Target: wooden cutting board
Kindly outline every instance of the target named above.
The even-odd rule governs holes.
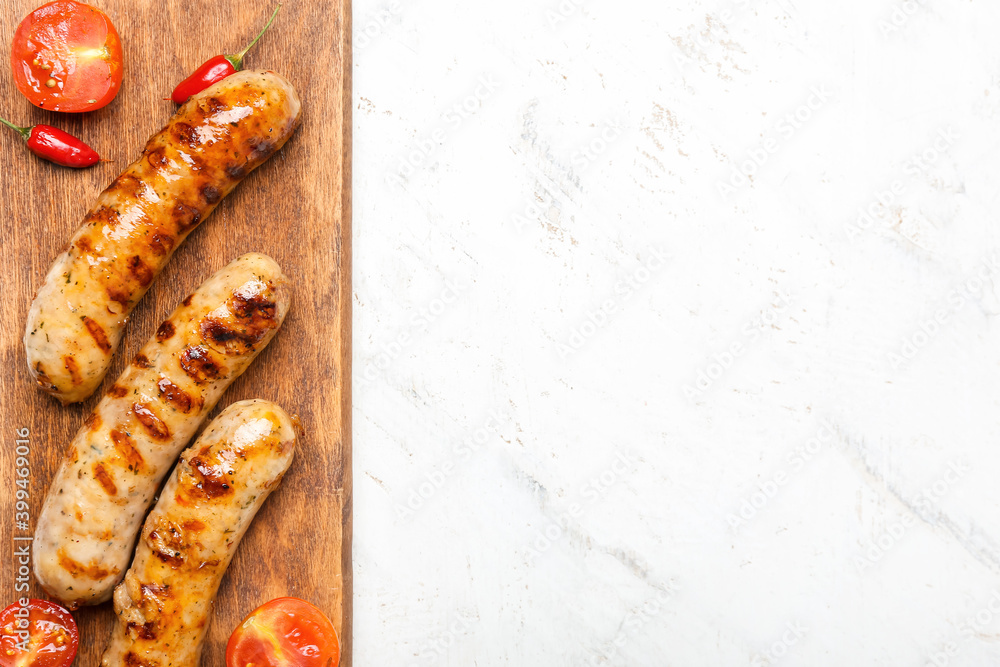
[[[274,400],[300,417],[307,434],[281,487],[269,498],[245,538],[220,589],[202,666],[223,666],[225,645],[233,628],[254,608],[273,597],[291,595],[310,600],[324,610],[337,625],[343,648],[342,665],[351,665],[351,216],[350,212],[351,96],[350,0],[287,0],[270,31],[247,57],[246,68],[272,69],[289,78],[303,101],[303,124],[283,150],[245,180],[185,242],[135,311],[105,388],[179,302],[208,276],[242,253],[258,250],[275,258],[294,283],[293,306],[278,336],[219,402],[219,409],[237,400],[258,397]],[[53,259],[63,248],[98,195],[139,154],[147,139],[162,127],[175,110],[168,98],[174,85],[210,56],[239,51],[266,21],[276,3],[227,0],[88,0],[111,16],[124,42],[125,77],[119,97],[103,110],[76,116],[40,111],[15,89],[8,63],[10,42],[18,22],[43,0],[0,0],[0,114],[16,124],[50,123],[83,138],[112,162],[83,171],[67,170],[35,159],[12,130],[0,132],[0,271],[3,277],[0,292],[0,436],[0,545],[12,556],[18,536],[31,535],[14,524],[15,441],[19,428],[30,430],[30,515],[33,522],[62,453],[104,390],[77,406],[64,407],[35,388],[27,373],[21,339],[28,305]],[[98,666],[114,620],[110,603],[74,613],[81,633],[78,667]],[[0,608],[15,600],[16,570],[12,557],[0,563]],[[31,597],[45,597],[32,581]]]

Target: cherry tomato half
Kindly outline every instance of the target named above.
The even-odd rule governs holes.
[[[16,85],[32,104],[45,109],[66,112],[84,112],[101,108],[112,101],[121,87],[123,70],[122,46],[119,35],[108,17],[98,9],[72,0],[56,0],[36,9],[23,20],[14,35],[11,53],[11,64]]]
[[[247,617],[233,633],[228,641],[226,653],[226,667],[336,667],[340,657],[339,641],[333,624],[319,609],[310,603],[296,598],[286,597],[272,600],[259,607]]]
[[[77,626],[69,611],[55,603],[31,598],[25,608],[16,602],[0,612],[0,667],[68,667],[73,661],[77,652],[79,637]]]

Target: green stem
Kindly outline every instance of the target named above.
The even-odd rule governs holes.
[[[26,141],[30,139],[31,128],[20,127],[13,124],[2,118],[0,118],[0,123],[1,123],[14,130],[21,134],[22,138]]]
[[[235,54],[225,56],[236,70],[241,70],[243,60],[248,51],[258,42],[271,25],[283,4],[279,3],[265,26],[252,41],[241,51]]]

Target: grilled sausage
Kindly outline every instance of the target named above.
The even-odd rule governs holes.
[[[300,121],[300,103],[292,86],[282,76],[269,72],[240,71],[205,90],[183,105],[160,133],[151,138],[142,155],[101,194],[66,249],[53,263],[29,310],[24,340],[29,370],[39,386],[65,404],[84,400],[98,388],[122,337],[129,314],[185,238],[247,174],[272,156],[290,137]]]
[[[143,527],[133,563],[113,595],[117,622],[102,660],[102,667],[198,667],[202,645],[211,617],[213,601],[222,578],[248,526],[270,492],[276,488],[293,459],[296,442],[296,424],[281,408],[267,400],[238,401],[224,410],[193,445],[185,451]]]
[[[173,312],[109,390],[73,440],[50,487],[37,523],[34,539],[34,571],[37,580],[49,594],[71,608],[107,601],[126,570],[143,519],[159,486],[180,453],[218,401],[225,388],[242,373],[275,334],[287,313],[290,297],[288,284],[278,265],[266,256],[250,253],[234,261],[209,278]]]

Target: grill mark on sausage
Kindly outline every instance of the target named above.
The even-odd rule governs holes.
[[[150,640],[155,639],[158,633],[155,621],[150,621],[143,624],[132,622],[128,622],[126,625],[127,631],[131,633],[136,637],[141,639]]]
[[[77,240],[75,244],[78,250],[82,253],[86,254],[90,254],[93,250],[93,246],[92,242],[88,236],[83,236]]]
[[[187,156],[187,161],[189,162],[188,167],[194,174],[198,175],[205,170],[206,164],[205,160],[201,158],[199,154],[197,153]]]
[[[96,210],[88,212],[84,219],[84,223],[90,224],[96,227],[102,223],[112,228],[117,226],[120,215],[117,210],[111,208],[106,206],[102,206]]]
[[[200,532],[204,530],[207,526],[202,522],[198,520],[193,519],[189,519],[184,523],[182,527],[187,531],[194,532]]]
[[[124,660],[126,667],[155,667],[150,663],[143,660],[133,651],[128,651],[125,656]]]
[[[228,105],[221,100],[215,97],[211,97],[206,100],[206,107],[208,112],[215,114],[228,109]]]
[[[132,363],[136,367],[142,369],[146,369],[150,368],[152,364],[148,358],[143,353],[137,354]]]
[[[151,283],[154,277],[154,273],[153,269],[146,265],[139,255],[134,255],[127,260],[127,266],[130,274],[138,281],[141,286],[146,287]]]
[[[170,125],[171,133],[179,143],[192,148],[199,146],[201,143],[197,133],[191,125],[183,122],[175,122]]]
[[[170,435],[170,431],[166,425],[155,413],[149,404],[145,403],[133,403],[132,410],[138,420],[150,436],[155,439],[163,441],[169,439]]]
[[[164,551],[158,548],[152,548],[153,554],[161,561],[176,569],[183,565],[184,561],[183,557],[176,554],[180,552],[172,552]],[[155,534],[154,532],[151,536]]]
[[[200,190],[202,198],[210,205],[214,205],[220,201],[222,194],[218,188],[210,184],[206,184]]]
[[[109,495],[113,496],[117,495],[118,490],[111,477],[101,463],[95,463],[93,469],[94,477]]]
[[[195,402],[193,398],[165,376],[157,382],[157,386],[163,399],[178,410],[184,413],[191,411],[192,407]]]
[[[118,573],[118,568],[115,568],[111,571],[99,566],[94,565],[86,566],[76,561],[68,556],[62,548],[58,553],[59,563],[61,567],[74,576],[85,576],[94,580],[99,580],[103,579],[109,575]]]
[[[116,178],[112,183],[105,191],[105,193],[118,194],[122,195],[128,200],[142,199],[143,195],[144,185],[141,180],[128,170]]]
[[[82,320],[86,329],[97,345],[103,352],[108,353],[111,347],[105,331],[101,325],[90,317],[83,316]]]
[[[176,329],[172,322],[168,320],[162,323],[157,330],[155,336],[157,341],[161,343],[171,338],[175,333]]]
[[[200,330],[201,335],[221,348],[226,355],[236,355],[245,353],[251,349],[256,341],[253,337],[246,335],[215,318],[207,318],[201,322]]]
[[[233,489],[226,479],[225,472],[221,465],[212,465],[200,456],[195,456],[189,462],[191,474],[196,480],[193,486],[188,488],[188,495],[205,498],[209,500],[233,494]]]
[[[248,144],[252,150],[247,157],[250,162],[262,162],[267,160],[276,150],[276,145],[274,141],[258,137],[253,137]]]
[[[174,240],[168,233],[157,231],[151,235],[149,243],[150,250],[159,257],[163,257],[169,254],[172,250],[175,244]]]
[[[127,388],[123,386],[116,383],[108,390],[107,395],[113,398],[121,398],[127,394],[128,392]]]
[[[261,293],[248,297],[237,291],[232,297],[230,301],[233,312],[240,318],[250,318],[255,324],[259,321],[273,321],[276,309],[276,304]]]
[[[92,412],[85,421],[84,424],[91,432],[95,431],[100,428],[102,422],[101,418],[97,412]]]
[[[194,296],[193,292],[192,294],[190,294],[182,301],[182,305],[186,307],[190,306],[192,302]]]
[[[121,457],[127,464],[127,468],[135,472],[139,472],[144,466],[144,459],[135,447],[133,442],[130,436],[119,428],[115,428],[109,433],[116,450]]]
[[[189,547],[185,538],[182,528],[160,516],[154,520],[155,525],[146,536],[145,541],[153,553],[158,559],[176,569],[184,563],[184,553]]]
[[[198,567],[199,570],[205,567],[216,567],[220,564],[220,560],[218,558],[214,558],[207,561],[203,561]],[[199,626],[204,624],[204,618],[199,622]]]
[[[63,357],[64,367],[70,375],[71,379],[73,385],[78,385],[82,383],[82,378],[79,372],[79,367],[75,359],[70,355],[66,355]]]
[[[216,317],[205,317],[200,326],[201,334],[207,339],[219,345],[227,355],[244,354],[252,350],[276,325],[276,304],[261,294],[247,297],[237,293],[232,296],[229,303],[231,312],[235,315],[235,322],[228,322]]]
[[[127,309],[131,300],[131,296],[129,292],[118,287],[108,285],[105,289],[108,296],[111,301],[119,303],[123,309]]]
[[[145,150],[147,162],[155,169],[158,170],[168,164],[169,160],[166,155],[166,149],[162,146]]]
[[[33,369],[35,376],[36,385],[45,391],[53,391],[57,389],[45,371],[42,362],[36,362]]]
[[[232,179],[237,180],[241,180],[246,174],[246,164],[241,162],[235,162],[227,166],[225,170],[227,175]]]
[[[200,210],[179,202],[174,207],[172,211],[172,217],[180,233],[184,234],[195,228],[201,221],[202,215]]]
[[[170,598],[171,594],[168,587],[152,583],[144,583],[140,585],[140,603],[142,608],[147,614],[156,610],[162,610],[163,601]]]
[[[180,356],[180,365],[187,375],[200,384],[210,379],[218,379],[224,376],[225,369],[211,358],[211,354],[205,346],[187,347]]]

